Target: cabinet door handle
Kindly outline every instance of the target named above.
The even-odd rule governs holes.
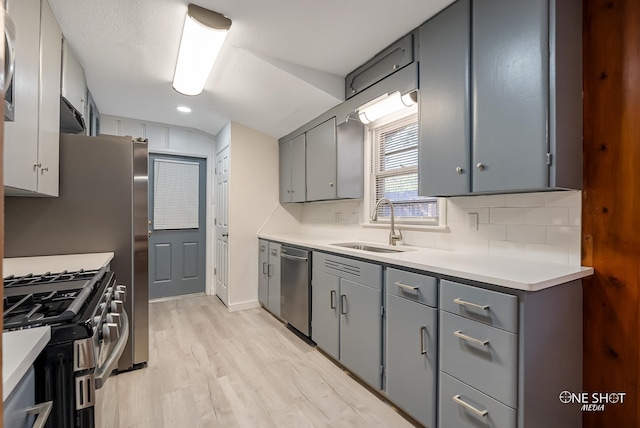
[[[341,313],[342,315],[346,315],[346,303],[347,305],[346,295],[342,294],[344,295],[341,295]]]
[[[263,262],[262,265],[262,272],[263,274],[267,274],[267,262]]]
[[[404,284],[399,282],[395,282],[395,285],[401,288],[414,292],[418,292],[419,288],[420,287]]]
[[[42,167],[41,170],[41,175],[43,175],[46,170],[48,173],[49,168],[47,167]]]
[[[420,343],[421,355],[425,355],[427,354],[427,350],[425,349],[424,342],[424,337],[427,331],[427,330],[426,326],[422,326],[419,328],[420,338]]]
[[[330,307],[331,309],[335,309],[336,307],[335,299],[336,295],[336,291],[335,290],[331,290],[330,295]]]
[[[489,344],[489,340],[480,340],[464,334],[459,330],[453,333],[454,335],[455,336],[466,341],[484,346],[486,346]]]
[[[477,163],[477,165],[476,165],[478,170],[483,171],[487,168],[486,167],[483,163]]]
[[[459,298],[455,298],[453,303],[463,306],[471,307],[484,310],[489,310],[490,306],[488,305],[481,305],[463,300]]]
[[[273,265],[269,264],[267,267],[267,274],[270,278],[272,276],[273,272],[272,273],[273,269]]]
[[[480,417],[485,417],[490,413],[486,410],[480,410],[468,403],[464,401],[460,398],[460,395],[456,395],[452,397],[452,400],[459,405],[464,407],[469,410],[473,413]]]
[[[36,420],[34,421],[33,428],[43,428],[47,422],[48,418],[53,406],[53,401],[47,401],[34,406],[29,407],[25,409],[28,414],[36,416]]]

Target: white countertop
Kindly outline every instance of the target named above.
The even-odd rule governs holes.
[[[3,354],[2,358],[3,362],[2,368],[3,386],[3,403],[7,398],[19,382],[49,341],[51,336],[50,326],[48,326],[34,328],[7,332],[3,332]]]
[[[16,276],[25,275],[30,273],[39,274],[49,272],[61,272],[65,270],[69,271],[83,269],[88,270],[95,269],[99,269],[108,265],[114,256],[114,252],[107,252],[103,253],[95,253],[64,255],[41,256],[29,257],[7,258],[3,259],[3,276],[16,275]]]
[[[398,245],[398,249],[408,249],[408,251],[396,253],[377,253],[335,246],[331,243],[356,242],[347,240],[282,235],[268,235],[260,234],[260,238],[334,253],[347,255],[393,265],[421,270],[465,279],[493,284],[513,289],[528,291],[537,291],[589,276],[593,274],[593,268],[510,258],[485,256],[451,251]],[[384,244],[370,242],[369,244],[384,247]]]

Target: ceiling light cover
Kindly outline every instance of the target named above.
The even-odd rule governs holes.
[[[397,91],[391,93],[385,94],[359,107],[356,110],[360,119],[363,124],[368,124],[377,120],[387,115],[416,104],[417,98],[417,93],[413,91],[406,94],[402,95]]]
[[[177,110],[184,113],[190,113],[192,111],[191,108],[190,108],[186,106],[179,106],[175,108],[177,109]]]
[[[215,61],[221,49],[231,24],[231,20],[220,14],[189,3],[180,45],[173,82],[173,89],[185,95],[197,95],[201,93],[212,69]]]

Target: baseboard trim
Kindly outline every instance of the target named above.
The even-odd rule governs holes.
[[[200,296],[206,296],[206,294],[202,292],[200,293],[195,293],[179,295],[160,298],[151,299],[150,298],[149,303],[155,303],[167,301],[175,300]]]
[[[261,307],[259,301],[255,300],[256,301],[251,301],[236,303],[229,304],[227,307],[228,307],[229,312],[233,312],[251,309],[257,308]]]

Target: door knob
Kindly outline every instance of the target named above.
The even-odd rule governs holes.
[[[224,237],[228,237],[228,233],[224,233],[220,236]]]

